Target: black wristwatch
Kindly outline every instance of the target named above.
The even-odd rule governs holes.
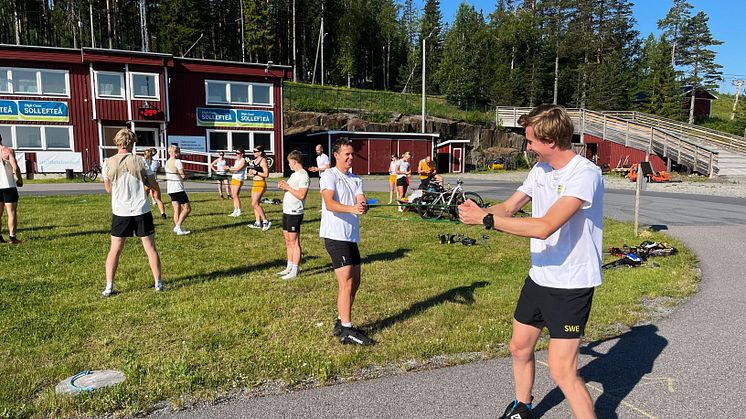
[[[493,214],[486,214],[482,221],[488,231],[494,228],[494,219]]]

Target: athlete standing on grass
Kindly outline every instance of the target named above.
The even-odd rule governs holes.
[[[16,238],[17,218],[17,205],[19,197],[17,188],[23,186],[22,175],[16,159],[14,149],[2,145],[2,136],[0,136],[0,223],[2,219],[3,210],[7,211],[9,235],[9,244],[18,244],[22,242]],[[5,239],[0,234],[0,243],[6,243]]]
[[[249,176],[253,176],[253,181],[251,195],[252,206],[255,217],[255,223],[247,225],[250,228],[261,229],[265,231],[269,229],[272,223],[268,220],[264,211],[261,205],[261,199],[267,188],[266,180],[269,175],[269,170],[266,156],[264,149],[261,145],[256,145],[253,150],[254,157],[247,172]]]
[[[298,276],[302,251],[300,241],[301,224],[304,216],[304,204],[308,191],[310,180],[308,174],[302,165],[302,155],[300,151],[294,150],[288,154],[287,159],[288,164],[293,173],[287,181],[282,180],[278,182],[278,187],[282,190],[286,191],[283,198],[283,208],[282,225],[287,251],[287,265],[286,269],[278,273],[284,281]]]
[[[184,170],[182,161],[180,159],[180,151],[179,147],[175,145],[171,145],[168,149],[169,157],[165,165],[166,178],[167,182],[167,191],[170,197],[174,212],[173,218],[175,225],[173,231],[178,235],[186,235],[191,232],[182,229],[183,222],[190,213],[191,209],[189,198],[185,191],[183,181],[186,177]]]
[[[367,203],[363,190],[362,180],[351,172],[354,149],[350,140],[337,140],[333,146],[333,154],[336,161],[334,167],[323,172],[320,179],[320,186],[322,198],[322,211],[319,235],[324,239],[325,247],[330,256],[338,284],[338,296],[337,300],[338,316],[332,333],[344,344],[371,345],[375,343],[362,331],[353,327],[351,321],[352,306],[361,281],[361,260],[358,245],[360,238],[360,216],[366,213],[368,209]]]
[[[535,374],[534,350],[544,325],[549,329],[550,337],[548,360],[551,377],[560,388],[577,418],[595,418],[593,402],[583,380],[577,375],[577,362],[580,342],[589,316],[594,289],[602,283],[601,272],[604,185],[600,169],[590,161],[574,153],[571,147],[573,128],[572,121],[564,108],[554,105],[540,105],[518,120],[526,130],[527,149],[537,154],[539,161],[530,172],[524,183],[507,201],[484,210],[470,200],[459,207],[460,219],[466,224],[480,224],[515,235],[529,238],[532,264],[516,306],[510,348],[512,356],[516,395],[514,401],[509,404],[501,418],[518,419],[532,418],[532,390]],[[514,214],[531,200],[533,218],[512,218]]]
[[[105,190],[112,195],[112,211],[111,244],[106,261],[106,286],[102,295],[107,297],[115,293],[113,284],[119,261],[126,239],[136,234],[140,238],[147,256],[155,282],[155,290],[159,292],[165,290],[161,278],[161,264],[154,237],[155,228],[145,185],[152,189],[158,184],[142,158],[133,154],[132,149],[136,140],[136,135],[128,129],[122,129],[115,135],[114,142],[118,149],[117,154],[105,160],[102,170]]]

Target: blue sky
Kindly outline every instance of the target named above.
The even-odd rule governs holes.
[[[717,53],[716,61],[723,66],[724,80],[721,85],[720,90],[724,92],[735,93],[731,82],[735,79],[746,79],[746,57],[743,53],[744,49],[743,42],[744,25],[742,9],[743,0],[687,0],[694,6],[692,14],[704,11],[710,18],[709,23],[710,29],[715,39],[723,41],[722,45],[713,48]],[[641,37],[645,38],[651,32],[658,35],[657,20],[663,18],[671,7],[672,2],[667,0],[638,0],[633,7],[637,30],[641,32]],[[440,0],[441,9],[445,22],[451,22],[458,7],[465,0]],[[466,0],[465,2],[483,10],[485,16],[494,11],[495,0]],[[424,5],[425,0],[419,0],[420,11]]]

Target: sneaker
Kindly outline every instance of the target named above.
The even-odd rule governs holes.
[[[161,218],[165,220],[166,218],[167,220],[167,216],[166,213],[161,213]]]
[[[262,228],[262,224],[258,222],[254,222],[256,223],[249,224],[248,227],[251,228],[258,229]]]
[[[155,282],[155,290],[156,292],[160,292],[165,290],[165,287],[161,280]]]
[[[369,346],[374,344],[375,342],[367,336],[366,336],[364,332],[358,329],[351,327],[346,327],[342,326],[340,334],[338,337],[341,343],[346,344],[351,344],[365,346]]]
[[[283,270],[277,273],[277,275],[282,276],[286,275],[291,272],[291,268],[288,266]]]
[[[22,242],[22,241],[17,239],[16,237],[12,236],[10,236],[8,242],[10,244],[21,244]]]
[[[285,275],[280,278],[283,280],[288,280],[294,278],[298,276],[298,271],[299,270],[296,269],[292,270]]]
[[[502,416],[498,417],[501,419],[532,419],[533,417],[531,409],[531,404],[527,405],[514,399],[506,408]]]
[[[179,229],[181,230],[176,231],[176,234],[180,236],[183,235],[187,235],[191,233],[192,232],[187,230],[183,230]]]
[[[271,227],[272,223],[270,221],[266,221],[262,223],[262,231],[266,231]]]
[[[342,332],[342,328],[341,321],[338,317],[333,328],[333,334],[335,337],[339,337],[340,336]]]
[[[116,293],[113,288],[104,288],[106,289],[102,292],[102,296],[104,297],[108,297]]]

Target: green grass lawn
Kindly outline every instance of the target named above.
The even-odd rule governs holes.
[[[506,356],[513,308],[529,266],[528,240],[490,231],[487,244],[470,247],[438,244],[438,233],[461,233],[480,238],[485,229],[446,222],[422,222],[412,212],[401,215],[390,207],[373,208],[362,220],[363,283],[352,315],[356,325],[369,330],[378,344],[367,349],[341,345],[331,334],[336,308],[336,282],[319,235],[319,193],[311,192],[303,228],[304,259],[300,278],[282,282],[274,273],[285,267],[285,251],[280,228],[263,232],[246,228],[249,219],[230,218],[231,202],[215,200],[213,193],[192,194],[194,211],[183,227],[192,231],[191,236],[173,236],[170,221],[157,220],[157,239],[167,291],[156,294],[143,249],[135,238],[127,242],[115,284],[120,293],[107,299],[100,296],[104,283],[104,262],[109,246],[110,205],[108,196],[24,197],[20,204],[20,237],[26,242],[16,247],[0,247],[0,417],[63,417],[108,413],[139,413],[165,400],[180,406],[184,399],[210,399],[223,392],[249,388],[278,379],[290,386],[352,376],[371,365],[398,365],[405,371],[409,361],[450,354],[454,364],[462,353],[481,353],[483,357]],[[597,292],[587,333],[590,340],[606,337],[648,318],[640,299],[667,296],[679,299],[696,291],[695,257],[675,241],[657,233],[649,239],[669,242],[683,250],[678,256],[658,259],[660,267],[609,271]],[[58,381],[85,369],[117,369],[126,373],[125,383],[75,397],[55,397],[54,388]],[[605,246],[638,243],[629,225],[606,221]],[[280,223],[281,206],[265,206],[272,222]]]

